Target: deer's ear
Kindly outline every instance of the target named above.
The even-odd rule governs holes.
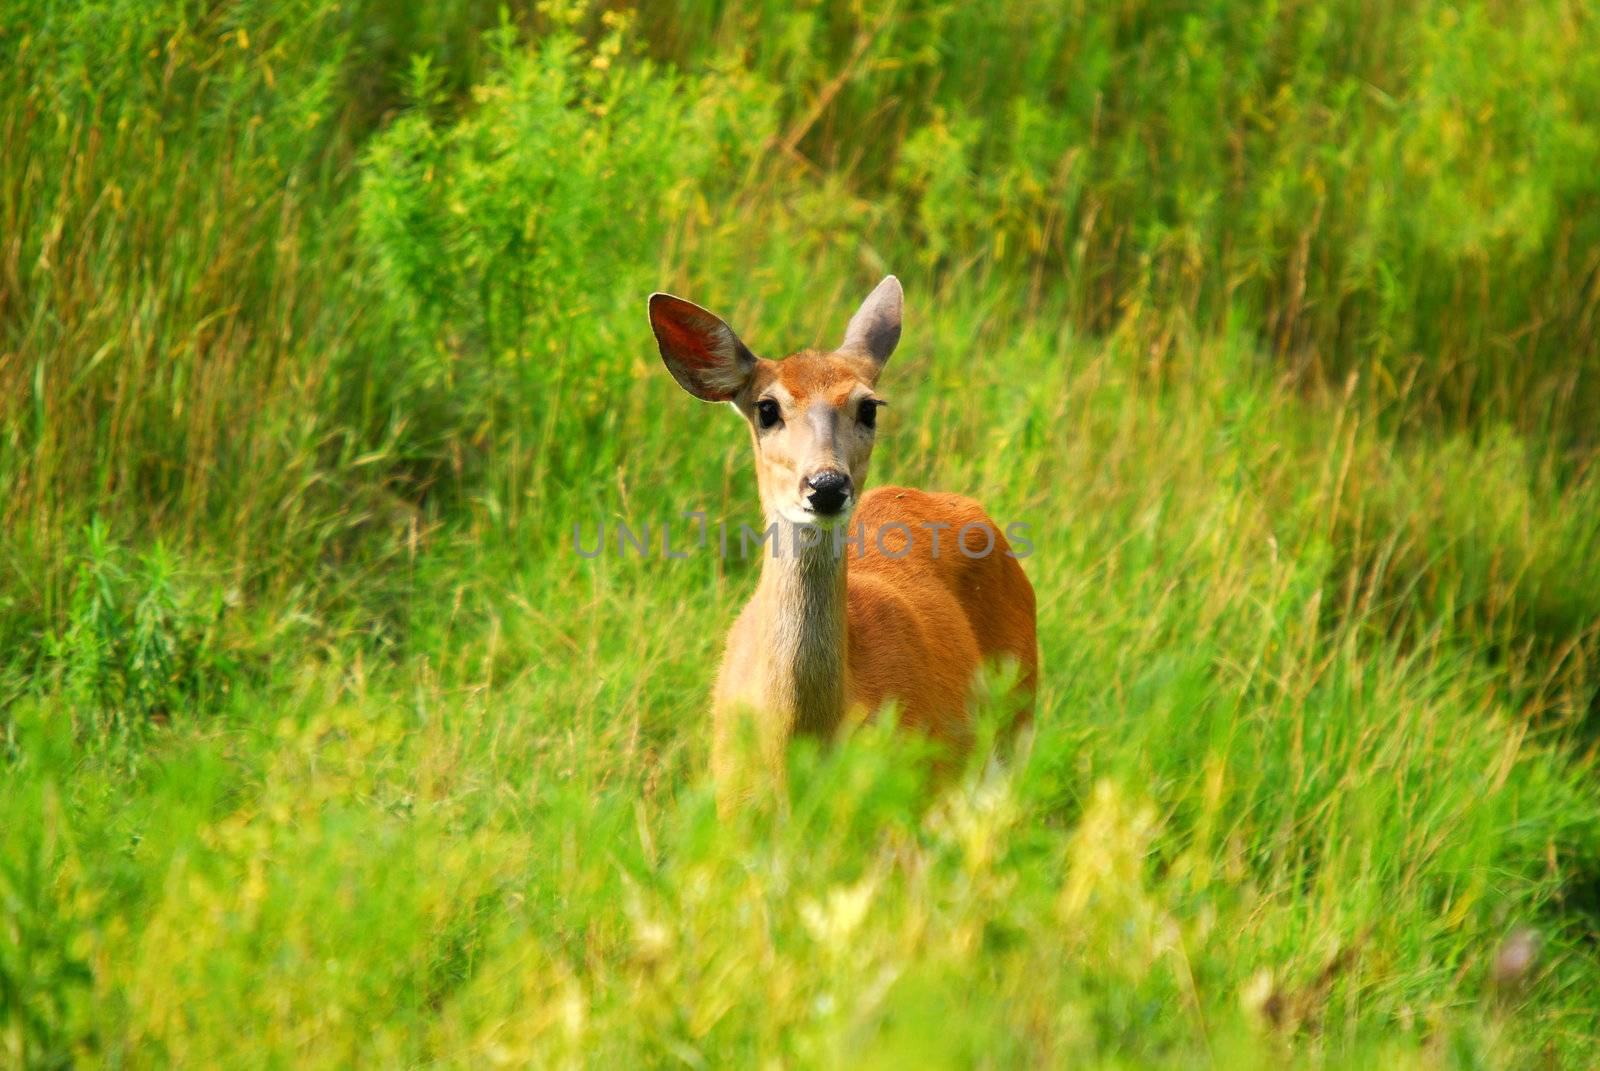
[[[731,400],[747,383],[755,366],[755,357],[723,320],[692,302],[664,293],[654,293],[649,299],[649,317],[663,362],[680,386],[701,400],[717,402]]]
[[[881,368],[895,349],[900,337],[903,307],[903,290],[896,276],[890,275],[885,277],[867,297],[847,325],[844,341],[839,348],[841,351],[868,358]]]

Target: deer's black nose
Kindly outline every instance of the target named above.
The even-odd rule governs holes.
[[[805,483],[809,491],[807,498],[809,506],[820,515],[834,515],[841,511],[852,495],[852,484],[849,476],[836,470],[824,470],[810,476]]]

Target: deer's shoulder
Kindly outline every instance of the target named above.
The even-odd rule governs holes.
[[[957,529],[969,523],[993,523],[980,503],[964,495],[890,485],[877,487],[865,493],[856,512],[856,519],[867,526],[870,535],[875,525],[879,526],[897,521],[912,526],[947,524]]]

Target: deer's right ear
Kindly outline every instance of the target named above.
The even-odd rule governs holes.
[[[663,361],[680,386],[701,400],[717,402],[731,400],[747,384],[755,364],[755,357],[723,320],[692,302],[663,293],[654,293],[649,299],[649,318]]]

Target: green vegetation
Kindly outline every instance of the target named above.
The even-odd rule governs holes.
[[[0,21],[0,1064],[150,1066],[1584,1067],[1600,1036],[1600,811],[1593,746],[1600,695],[1600,17],[1574,0],[774,3],[385,5],[365,0],[17,0]],[[799,752],[787,794],[719,824],[708,785],[705,700],[723,632],[754,580],[754,562],[573,553],[572,523],[724,521],[755,519],[745,437],[725,413],[686,399],[658,364],[643,297],[664,288],[717,308],[763,354],[832,341],[857,300],[889,269],[908,287],[907,332],[889,370],[875,479],[966,492],[1033,528],[1044,681],[1034,738],[930,793],[915,744],[873,727],[825,753]]]

